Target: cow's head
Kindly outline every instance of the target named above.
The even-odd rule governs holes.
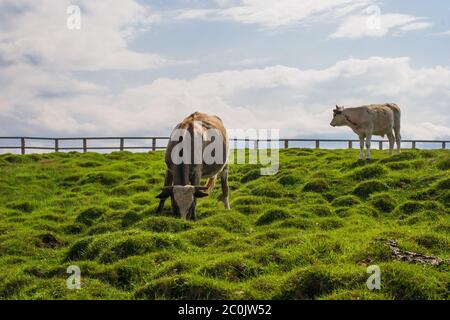
[[[208,188],[203,186],[181,185],[174,185],[176,186],[164,187],[161,193],[156,197],[160,199],[165,199],[171,196],[172,210],[175,215],[179,215],[184,219],[189,220],[195,216],[195,212],[196,198],[207,197],[209,193],[203,192]]]
[[[343,113],[344,109],[344,106],[340,107],[337,105],[336,104],[336,109],[333,110],[333,118],[330,124],[330,125],[334,127],[338,126],[342,126],[346,125],[346,119]]]

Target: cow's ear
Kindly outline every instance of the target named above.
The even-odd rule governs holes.
[[[171,196],[172,195],[173,187],[164,187],[162,191],[159,195],[156,196],[156,198],[161,199],[165,199]]]
[[[203,191],[199,190],[197,190],[196,192],[195,190],[194,197],[197,198],[201,198],[209,196],[209,194]]]

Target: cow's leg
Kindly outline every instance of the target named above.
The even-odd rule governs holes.
[[[399,131],[399,129],[398,131],[396,127],[395,132],[395,137],[397,148],[397,153],[400,153],[401,151],[401,135]]]
[[[229,194],[228,175],[228,164],[224,169],[221,174],[221,183],[222,191],[221,200],[223,200],[225,208],[225,209],[229,210],[230,209],[229,198]]]
[[[194,167],[193,174],[191,178],[191,185],[195,186],[199,186],[201,182],[202,174],[201,165],[195,165]],[[194,198],[194,208],[191,215],[188,219],[195,221],[196,219],[196,212],[195,208],[196,204],[196,198]]]
[[[218,176],[214,176],[214,177],[209,178],[207,184],[206,183],[207,190],[205,191],[209,194],[211,194],[212,191],[215,185],[215,184],[217,177]]]
[[[362,160],[364,156],[364,145],[365,141],[364,140],[364,136],[360,136],[359,139],[360,137],[360,151],[359,160]]]
[[[366,156],[366,160],[370,160],[371,158],[371,143],[372,135],[370,134],[369,133],[366,137],[366,145],[367,151]]]
[[[394,146],[395,142],[395,138],[393,132],[389,132],[387,136],[389,141],[389,155],[392,155],[393,153]]]
[[[172,186],[173,182],[173,177],[172,173],[168,170],[166,170],[165,180],[164,183],[164,187],[171,186]],[[164,206],[166,199],[166,198],[162,199],[161,198],[157,211],[157,213],[159,213],[163,211]]]

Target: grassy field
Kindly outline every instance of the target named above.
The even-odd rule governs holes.
[[[90,153],[58,153],[42,155],[0,155],[0,299],[324,299],[449,299],[450,283],[449,262],[434,266],[395,261],[385,241],[395,238],[402,249],[440,257],[445,260],[450,259],[450,151],[407,151],[389,158],[386,152],[374,151],[372,162],[356,161],[359,151],[291,149],[280,152],[280,172],[274,176],[260,176],[256,165],[232,165],[230,171],[231,211],[226,211],[217,199],[221,189],[217,186],[211,198],[199,199],[197,212],[198,222],[187,222],[172,216],[168,200],[164,214],[156,215],[157,196],[162,185],[165,168],[162,152],[139,154],[121,152],[105,155]],[[381,290],[372,292],[366,288],[367,266],[374,264],[381,267]],[[82,286],[80,290],[68,290],[66,286],[66,267],[76,265],[81,268]]]

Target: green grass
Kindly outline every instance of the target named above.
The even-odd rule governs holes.
[[[260,176],[258,166],[248,165],[230,165],[231,211],[227,211],[217,199],[220,194],[220,182],[216,186],[211,197],[198,200],[197,222],[185,221],[172,216],[168,201],[162,214],[154,213],[159,201],[155,197],[160,191],[164,178],[165,166],[162,152],[139,154],[120,152],[104,155],[92,153],[60,153],[26,156],[0,155],[0,299],[449,299],[450,271],[448,262],[436,267],[395,261],[385,243],[386,239],[396,239],[400,248],[429,255],[435,255],[445,260],[450,259],[450,152],[445,150],[425,151],[407,151],[389,158],[386,152],[374,151],[372,161],[356,161],[358,151],[291,149],[280,151],[280,172],[273,176]],[[367,265],[379,265],[381,269],[382,289],[373,293],[366,288]],[[68,290],[66,286],[66,268],[72,264],[81,267],[82,290]]]

